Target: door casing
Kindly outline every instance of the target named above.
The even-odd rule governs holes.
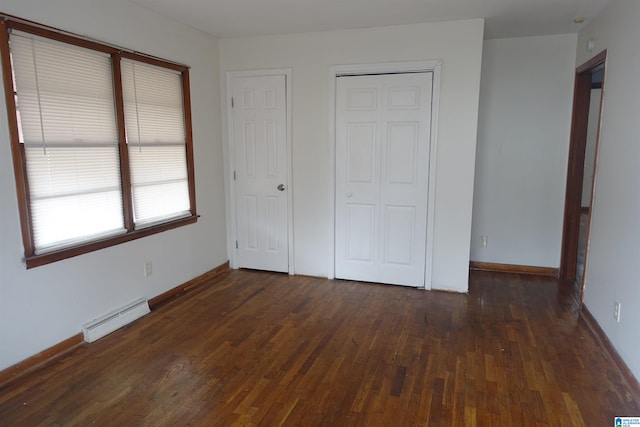
[[[591,199],[590,206],[593,207],[597,169],[600,135],[600,129],[606,80],[606,63],[607,51],[604,50],[593,58],[576,69],[570,143],[566,187],[561,259],[559,273],[560,279],[567,281],[575,281],[576,275],[580,213],[585,153],[591,89],[591,75],[596,68],[603,67],[603,79],[600,106],[600,112],[596,143],[593,180],[591,190]],[[587,226],[587,247],[585,257],[585,273],[582,278],[581,289],[581,303],[584,299],[584,289],[589,252],[589,238],[591,223],[591,214]]]
[[[429,176],[427,204],[427,226],[425,272],[424,289],[431,289],[432,283],[435,201],[437,138],[441,66],[441,60],[431,60],[429,61],[420,61],[381,63],[346,65],[338,65],[330,67],[329,74],[330,95],[329,110],[329,142],[330,154],[328,211],[331,235],[330,240],[328,271],[328,277],[331,279],[335,278],[335,208],[336,184],[336,78],[340,76],[374,74],[433,72],[433,80],[429,166]]]
[[[225,189],[225,197],[227,216],[227,246],[230,268],[235,269],[239,268],[236,255],[237,228],[236,193],[234,175],[236,158],[235,158],[232,101],[233,88],[232,84],[234,78],[247,77],[274,76],[274,75],[285,76],[286,118],[286,163],[288,187],[287,195],[288,247],[288,274],[293,275],[295,271],[294,265],[293,230],[293,216],[292,201],[294,188],[292,179],[291,154],[291,86],[292,72],[291,68],[282,68],[280,69],[273,69],[238,71],[227,71],[226,76],[226,100],[227,142],[224,146],[226,152],[224,156],[227,160],[225,164],[225,176],[227,177]]]

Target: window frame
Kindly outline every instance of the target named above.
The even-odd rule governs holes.
[[[75,36],[53,28],[6,17],[0,23],[0,56],[14,174],[24,250],[24,259],[27,269],[33,268],[148,236],[197,222],[194,161],[189,70],[187,66]],[[125,233],[114,236],[88,241],[37,255],[33,237],[31,206],[24,146],[20,143],[9,42],[9,33],[13,29],[65,43],[109,54],[111,57],[119,151],[120,175]],[[190,207],[190,216],[170,220],[144,228],[136,229],[134,223],[131,178],[125,127],[125,120],[121,66],[121,58],[125,58],[176,71],[181,74],[185,136],[186,161]]]

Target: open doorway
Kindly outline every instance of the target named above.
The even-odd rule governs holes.
[[[581,302],[584,298],[585,271],[588,258],[588,249],[591,218],[591,209],[594,193],[602,104],[605,76],[606,51],[603,51],[588,62],[577,68],[575,82],[572,123],[568,165],[560,276],[563,280],[574,283],[580,288]]]

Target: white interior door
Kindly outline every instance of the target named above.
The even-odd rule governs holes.
[[[335,278],[422,287],[425,283],[427,213],[432,89],[433,72],[420,73],[388,74],[338,77],[336,84],[336,147]]]
[[[232,100],[236,214],[236,234],[237,238],[236,265],[241,268],[248,268],[284,272],[288,272],[288,197],[286,135],[286,84],[284,75],[267,76],[234,77],[232,81]]]

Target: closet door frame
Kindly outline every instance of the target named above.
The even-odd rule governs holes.
[[[432,286],[432,279],[433,257],[435,202],[438,120],[441,67],[441,60],[431,60],[429,61],[421,61],[344,65],[338,65],[330,67],[329,74],[330,93],[329,112],[329,130],[330,166],[328,211],[331,235],[329,236],[330,240],[328,275],[330,279],[335,278],[335,232],[336,160],[336,79],[340,76],[350,76],[359,75],[422,72],[433,72],[432,106],[431,113],[431,137],[430,141],[428,198],[427,217],[427,233],[424,289],[430,290]]]

